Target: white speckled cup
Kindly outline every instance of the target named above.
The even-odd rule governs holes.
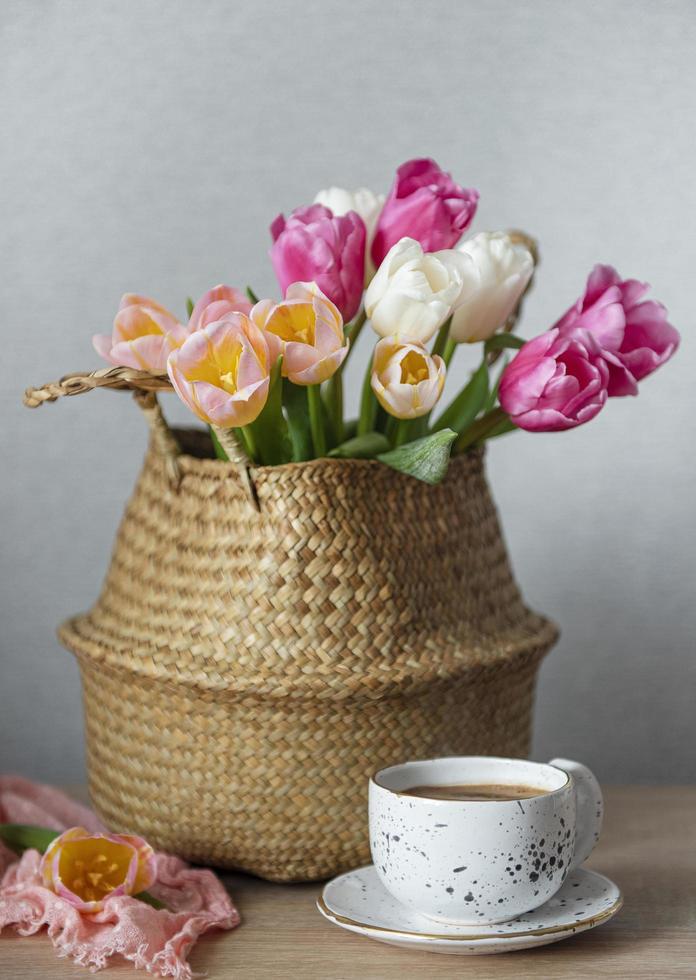
[[[601,790],[593,774],[579,763],[557,758],[547,765],[521,760],[487,757],[458,757],[405,763],[381,770],[371,778],[369,789],[369,822],[372,855],[376,870],[385,887],[398,901],[433,920],[470,925],[506,921],[542,905],[559,890],[569,871],[581,865],[591,852],[600,834],[603,808]],[[493,784],[533,786],[543,791],[536,797],[509,801],[455,801],[408,796],[403,791],[418,785]]]

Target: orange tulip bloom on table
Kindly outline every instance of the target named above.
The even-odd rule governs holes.
[[[61,833],[47,828],[14,824],[0,824],[0,841],[20,855],[29,850],[38,851],[42,856],[37,870],[44,886],[84,915],[101,912],[108,900],[122,896],[130,896],[156,908],[165,907],[147,891],[157,882],[156,856],[151,846],[139,835],[91,832],[81,826],[73,827]]]
[[[66,900],[81,912],[90,913],[101,911],[107,899],[121,895],[136,895],[150,888],[156,879],[154,851],[143,838],[133,835],[105,834],[91,834],[81,826],[64,832],[51,843],[43,856],[40,867],[44,885]]]

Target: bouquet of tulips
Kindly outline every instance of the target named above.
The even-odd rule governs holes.
[[[533,431],[565,430],[592,420],[611,397],[638,393],[638,382],[668,360],[680,340],[661,303],[644,299],[647,284],[622,278],[611,266],[597,265],[590,274],[584,293],[551,328],[525,343],[512,333],[524,294],[530,285],[536,260],[534,243],[519,232],[485,232],[463,239],[475,215],[479,192],[461,187],[431,159],[415,159],[400,166],[387,199],[364,188],[351,192],[335,187],[319,192],[314,202],[272,222],[270,255],[283,298],[261,300],[251,291],[220,284],[189,305],[187,325],[149,298],[126,293],[116,316],[112,335],[94,337],[95,349],[112,364],[169,376],[173,388],[196,416],[209,425],[218,457],[274,465],[320,457],[373,458],[428,482],[437,482],[445,473],[450,455],[517,428]],[[361,390],[359,417],[346,421],[343,410],[343,375],[353,347],[367,322],[379,337]],[[438,411],[448,369],[460,344],[480,344],[480,362],[461,391]]]

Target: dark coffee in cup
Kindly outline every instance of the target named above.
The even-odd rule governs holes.
[[[527,799],[544,795],[547,791],[541,788],[522,784],[483,783],[483,784],[419,785],[400,791],[406,795],[422,798],[453,801],[471,802],[480,801],[510,801]]]

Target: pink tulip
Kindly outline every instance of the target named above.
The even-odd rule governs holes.
[[[170,354],[167,367],[170,379],[178,395],[197,417],[209,424],[222,428],[245,426],[254,421],[263,409],[268,396],[270,363],[268,347],[263,333],[245,314],[235,312],[190,334],[181,347]]]
[[[186,339],[188,331],[172,314],[159,304],[149,298],[133,294],[123,294],[114,322],[112,335],[94,335],[93,344],[97,353],[113,364],[160,374],[165,373],[168,355]]]
[[[427,253],[452,248],[458,242],[473,219],[479,197],[478,191],[461,187],[430,158],[409,160],[397,169],[395,180],[379,218],[372,246],[372,258],[377,269],[391,248],[404,237],[416,239]]]
[[[333,375],[347,354],[348,344],[345,339],[340,311],[320,290],[316,284],[299,282],[290,285],[286,291],[286,299],[276,305],[270,300],[262,300],[252,309],[251,318],[264,331],[273,361],[283,354],[282,374],[295,384],[303,386],[319,384]]]
[[[587,348],[579,337],[563,336],[557,327],[546,332],[524,344],[503,373],[499,390],[500,405],[518,427],[532,431],[551,431],[567,429],[585,423],[597,415],[606,402],[609,371],[604,358],[595,355]]]
[[[364,222],[354,210],[338,217],[321,204],[295,209],[287,220],[281,213],[272,223],[271,231],[274,242],[270,254],[276,276],[283,292],[290,284],[301,281],[314,281],[321,291],[339,309],[344,320],[349,321],[357,312],[361,301],[364,278],[366,231]]]
[[[233,287],[221,284],[206,292],[197,302],[192,311],[189,322],[189,331],[194,331],[211,323],[222,319],[227,313],[238,312],[249,314],[253,304],[247,298],[243,292]]]
[[[657,302],[641,300],[650,286],[635,280],[622,280],[616,269],[606,265],[596,265],[588,278],[585,293],[564,315],[556,325],[564,336],[580,335],[586,345],[605,359],[609,370],[608,396],[634,395],[638,393],[637,382],[651,373],[668,360],[676,350],[680,339],[678,331],[668,322],[666,308]]]

